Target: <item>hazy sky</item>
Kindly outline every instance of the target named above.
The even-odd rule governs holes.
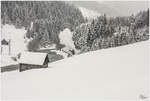
[[[132,13],[135,14],[142,10],[147,10],[149,6],[148,3],[148,1],[108,1],[104,2],[101,3],[104,3],[111,6],[111,7],[120,12],[124,15],[131,15]]]
[[[97,12],[102,14],[104,13],[109,16],[127,16],[138,13],[139,12],[143,10],[147,10],[149,5],[147,4],[150,2],[146,1],[126,1],[122,0],[118,1],[111,1],[105,0],[107,1],[100,0],[96,0],[98,1],[71,1],[71,3],[75,5],[80,7],[84,7],[88,9],[93,10]]]

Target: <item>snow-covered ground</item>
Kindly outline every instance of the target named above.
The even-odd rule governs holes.
[[[56,54],[58,54],[62,56],[64,57],[62,58],[68,58],[68,54],[63,52],[59,50],[51,50],[51,52],[56,52]]]
[[[10,58],[12,57],[8,55],[0,55],[0,65],[1,63],[0,67],[11,65],[16,64],[18,64],[18,62],[17,62]]]
[[[26,100],[39,100],[58,99],[62,98],[69,99],[95,99],[95,100],[99,99],[104,100],[102,99],[113,100],[135,100],[139,99],[139,96],[142,95],[147,96],[148,88],[148,48],[148,41],[144,41],[146,42],[141,42],[129,45],[113,48],[100,50],[79,55],[69,58],[54,62],[49,64],[49,68],[45,69],[29,70],[22,72],[16,71],[3,73],[1,74],[2,88],[2,100],[19,100],[17,101]]]
[[[52,44],[54,45],[48,46],[45,48],[44,49],[43,47],[39,49],[42,50],[48,49],[52,52],[56,52],[56,54],[58,54],[62,56],[64,57],[62,58],[67,58],[67,53],[65,53],[59,50],[55,50],[56,48],[56,44]],[[54,49],[54,50],[53,51],[53,49]]]

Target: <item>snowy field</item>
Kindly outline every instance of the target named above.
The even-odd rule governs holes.
[[[11,59],[11,56],[7,55],[0,55],[1,59],[0,57],[1,65],[0,64],[1,67],[11,65],[17,64],[19,63]]]
[[[142,42],[129,45],[123,46],[116,48],[105,49],[93,52],[91,52],[65,59],[49,64],[49,68],[45,69],[32,70],[28,70],[23,72],[16,71],[3,73],[1,74],[2,88],[2,100],[13,100],[17,101],[28,100],[36,100],[63,99],[95,99],[95,100],[99,99],[104,100],[102,99],[109,100],[135,100],[139,99],[139,96],[142,95],[147,96],[148,84],[147,86],[148,80],[148,41],[144,41],[146,42]]]

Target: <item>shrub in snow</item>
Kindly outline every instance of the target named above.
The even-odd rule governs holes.
[[[66,46],[62,44],[57,44],[56,47],[57,50],[60,50]]]
[[[103,41],[102,40],[97,38],[98,39],[95,39],[92,45],[91,50],[91,51],[101,49],[101,45],[99,44]]]
[[[29,42],[27,46],[29,52],[30,51],[36,51],[38,48],[39,50],[40,38],[36,38],[34,39]]]
[[[17,58],[16,57],[12,57],[10,58],[14,61],[17,61]]]
[[[49,52],[48,54],[49,62],[52,62],[63,59],[64,57],[62,55],[58,54],[55,52]]]

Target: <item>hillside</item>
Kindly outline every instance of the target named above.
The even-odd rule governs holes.
[[[97,12],[96,11],[87,9],[83,7],[79,7],[80,10],[84,18],[88,18],[86,19],[91,20],[96,18],[101,15]]]
[[[116,17],[117,16],[129,16],[133,14],[133,13],[135,14],[139,12],[140,11],[148,9],[148,1],[135,1],[137,2],[133,1],[73,1],[68,3],[71,3],[77,6],[78,7],[83,7],[89,10],[92,10],[99,13],[100,14],[104,14],[104,13],[108,16],[112,16],[110,17],[114,16]]]
[[[123,15],[121,16],[129,16],[133,14],[136,14],[140,11],[147,10],[149,7],[149,1],[145,0],[141,1],[114,1],[116,2],[112,1],[107,1],[102,3],[104,4],[115,9],[116,10],[121,14]]]
[[[122,99],[127,100],[134,100],[138,99],[140,95],[147,96],[148,72],[148,41],[138,43],[114,48],[106,49],[90,52],[62,60],[49,64],[49,68],[46,69],[30,70],[23,72],[15,71],[1,74],[2,88],[2,100],[20,100],[24,99],[25,100],[29,99],[36,100],[50,99],[54,98],[58,99],[62,98],[69,99],[75,98],[92,99],[105,99],[118,100]]]
[[[25,27],[26,31],[27,29],[26,36],[29,38],[33,38],[35,43],[33,48],[36,46],[41,46],[45,47],[48,44],[52,44],[54,43],[59,44],[59,40],[58,36],[60,32],[66,28],[68,28],[71,30],[72,30],[77,26],[84,22],[84,18],[83,18],[82,14],[79,9],[62,1],[2,1],[1,4],[2,8],[1,13],[1,20],[2,18],[1,24],[5,25],[6,24],[13,25],[17,28],[20,28]],[[32,25],[32,29],[31,27]]]

